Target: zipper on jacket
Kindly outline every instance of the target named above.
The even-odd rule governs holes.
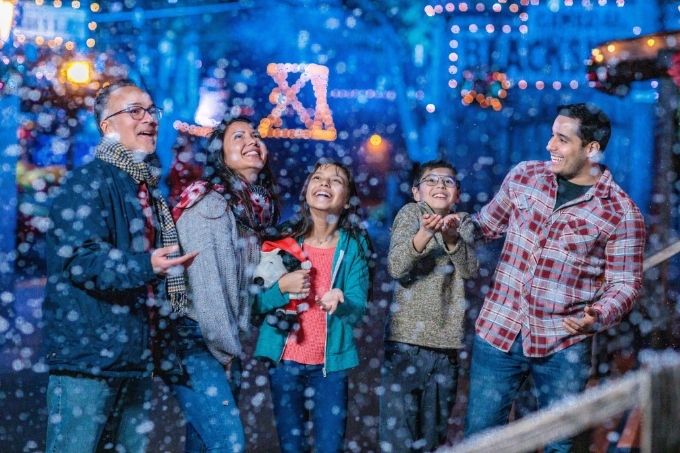
[[[324,379],[327,375],[327,371],[326,367],[327,361],[327,348],[329,328],[328,318],[330,317],[330,313],[326,313],[325,319],[326,327],[324,346],[324,358],[322,372]],[[333,270],[330,283],[330,288],[333,288],[338,271],[344,257],[344,249],[341,249],[338,253],[338,258],[334,269]]]
[[[327,313],[326,312],[325,319],[325,327],[326,333],[325,331],[324,348],[324,357],[322,371],[323,377],[326,378],[327,376],[327,371],[326,367],[327,359],[327,354],[328,332],[328,317],[331,316]]]
[[[289,339],[290,335],[291,335],[291,331],[289,330],[286,336],[283,347],[278,360],[279,364],[282,360],[283,356],[285,352],[285,348]]]

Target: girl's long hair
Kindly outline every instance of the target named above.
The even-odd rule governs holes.
[[[216,185],[224,186],[227,201],[234,198],[243,200],[250,213],[254,212],[249,196],[243,196],[243,179],[227,165],[224,159],[224,137],[229,126],[237,122],[243,122],[255,127],[250,119],[243,117],[224,118],[208,137],[208,150],[202,179],[208,183],[210,188]],[[273,173],[269,167],[269,158],[258,175],[258,179],[254,184],[262,186],[271,194],[272,202],[275,206],[272,224],[276,224],[279,218],[278,199],[277,187]]]

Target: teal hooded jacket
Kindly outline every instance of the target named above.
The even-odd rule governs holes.
[[[323,373],[343,370],[355,367],[359,362],[359,356],[354,340],[353,329],[362,318],[366,309],[370,282],[368,265],[369,247],[365,238],[356,239],[345,230],[341,229],[333,260],[332,271],[332,288],[339,288],[344,293],[344,302],[339,304],[336,310],[332,315],[326,313],[327,333]],[[261,325],[255,351],[255,357],[268,359],[278,363],[281,359],[288,334],[265,322]],[[282,294],[278,282],[255,298],[253,309],[257,313],[263,314],[284,306],[289,302],[288,294]]]

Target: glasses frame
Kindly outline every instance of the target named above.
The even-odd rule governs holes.
[[[441,182],[439,181],[443,182],[444,187],[449,188],[456,188],[458,185],[455,177],[448,175],[444,175],[428,174],[419,181],[419,185],[424,184],[429,187],[436,187]],[[430,178],[436,178],[436,182],[432,185],[427,183],[426,179]],[[447,185],[446,180],[451,180],[453,185]]]
[[[128,113],[133,120],[138,121],[144,118],[144,113],[147,113],[158,122],[162,117],[163,113],[162,109],[154,105],[150,106],[151,107],[146,108],[139,106],[130,106],[126,108],[109,115],[100,122],[102,122],[107,120],[117,115],[124,113]],[[134,117],[131,110],[140,109],[144,112],[141,117],[137,118]]]

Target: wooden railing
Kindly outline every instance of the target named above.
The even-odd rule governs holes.
[[[455,446],[439,448],[438,453],[516,453],[534,451],[553,441],[574,436],[591,428],[602,424],[636,407],[640,407],[642,415],[641,453],[680,452],[680,354],[669,351],[657,352],[645,352],[640,355],[645,367],[617,380],[607,381],[576,396],[564,400],[548,409],[537,412],[505,426],[489,430],[474,436]]]
[[[640,453],[680,452],[680,354],[672,351],[653,352],[644,350],[639,356],[643,369],[626,374],[622,379],[608,381],[546,409],[534,413],[510,424],[480,433],[452,447],[443,447],[436,451],[440,453],[517,453],[534,451],[553,441],[571,437],[609,421],[629,410],[640,408],[642,416]],[[646,271],[664,262],[680,252],[680,240],[670,246],[645,259],[642,267]]]

